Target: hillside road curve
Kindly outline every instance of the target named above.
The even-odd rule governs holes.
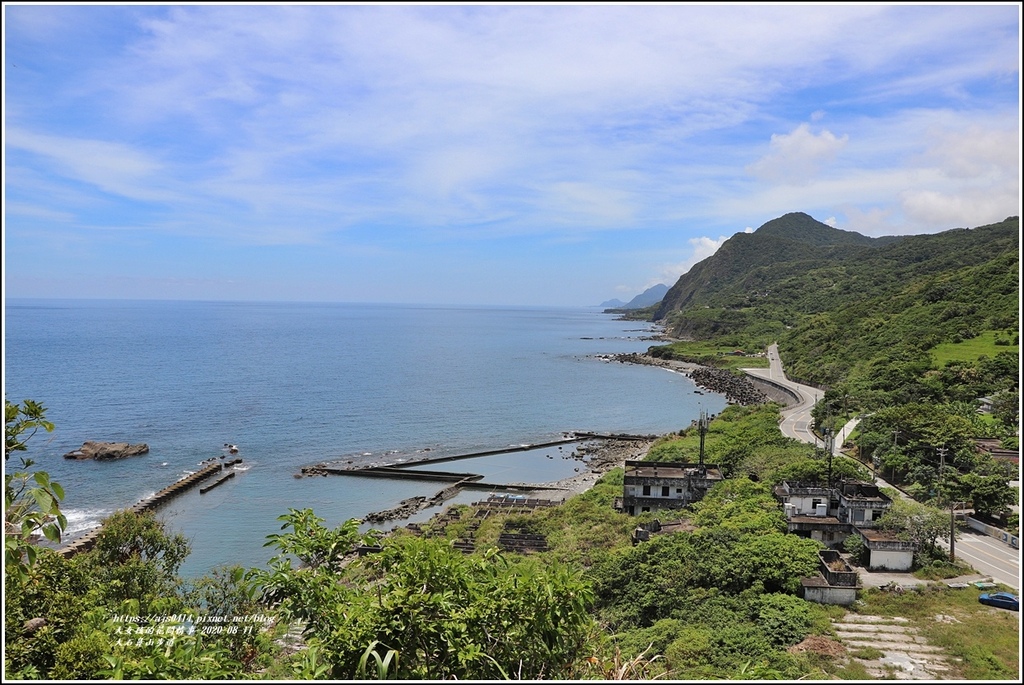
[[[781,411],[780,429],[784,435],[820,447],[824,447],[823,441],[812,431],[813,421],[811,410],[824,392],[820,389],[790,381],[786,376],[779,355],[777,345],[773,344],[768,349],[769,369],[753,368],[742,370],[751,376],[764,378],[787,388],[799,398],[797,402],[788,406]],[[971,531],[960,531],[957,536],[955,552],[957,557],[970,563],[978,572],[990,576],[994,582],[1001,583],[1019,592],[1021,587],[1020,576],[1020,551],[997,539]],[[845,426],[834,442],[833,451],[837,456],[843,443],[858,421],[854,419]],[[884,487],[900,490],[875,475],[877,484]],[[910,498],[901,492],[901,497]]]
[[[820,447],[824,447],[823,443],[812,430],[813,420],[810,412],[823,393],[820,389],[790,381],[785,375],[776,344],[772,344],[767,352],[770,365],[768,369],[760,368],[742,369],[748,375],[767,379],[787,388],[799,398],[798,402],[783,409],[780,427],[784,435]]]

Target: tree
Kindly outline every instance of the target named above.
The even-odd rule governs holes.
[[[1011,391],[1000,392],[993,396],[992,407],[992,414],[1007,427],[1016,428],[1018,425],[1019,409],[1020,403],[1019,390],[1015,389]]]
[[[570,674],[582,659],[595,625],[589,613],[594,594],[579,572],[558,564],[545,564],[531,558],[507,559],[494,548],[483,554],[465,555],[443,540],[401,536],[383,539],[379,553],[349,560],[342,569],[330,561],[345,545],[333,545],[334,552],[324,555],[325,541],[356,543],[357,522],[350,521],[331,532],[308,510],[283,516],[295,530],[273,536],[269,542],[283,552],[299,553],[321,562],[294,568],[282,554],[273,559],[270,571],[254,570],[251,577],[264,587],[264,595],[289,617],[302,619],[306,624],[307,645],[316,646],[320,665],[308,664],[314,672],[326,663],[328,676],[335,679],[364,678],[369,671],[390,679],[434,679],[557,678]]]
[[[965,474],[947,473],[943,481],[940,485],[940,489],[947,499],[971,502],[975,511],[981,516],[995,518],[1010,512],[1010,506],[1017,503],[1017,490],[1010,487],[1004,474],[991,474],[969,473]]]
[[[19,457],[20,466],[16,471],[5,473],[5,573],[15,573],[21,579],[26,578],[28,570],[35,562],[38,550],[35,544],[41,535],[54,542],[59,542],[68,522],[60,509],[59,503],[64,497],[64,491],[59,484],[50,480],[48,473],[43,471],[29,472],[34,460]],[[5,467],[13,452],[27,451],[27,442],[41,429],[49,432],[54,429],[53,424],[45,419],[46,408],[40,403],[26,399],[20,406],[5,399]]]
[[[709,527],[721,527],[744,533],[766,533],[786,531],[786,526],[783,513],[768,485],[743,478],[725,479],[712,487],[701,501],[694,506],[695,512],[692,519],[696,525]]]
[[[949,539],[949,516],[946,511],[916,501],[897,498],[877,522],[879,528],[895,533],[899,538],[915,544],[917,551],[915,555],[924,555],[926,559],[941,555],[937,545],[938,539]]]
[[[121,509],[105,519],[93,549],[85,558],[92,564],[93,572],[107,600],[112,603],[132,601],[143,615],[158,610],[169,601],[177,605],[180,601],[177,596],[177,571],[191,550],[185,535],[168,533],[151,511],[141,514]]]

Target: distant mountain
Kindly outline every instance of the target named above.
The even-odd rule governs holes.
[[[616,309],[640,309],[654,305],[660,302],[669,289],[668,285],[662,284],[658,284],[649,288],[626,303],[616,299],[610,300],[605,302],[600,305],[602,307]]]
[[[630,309],[637,309],[647,307],[659,303],[668,291],[669,287],[664,284],[656,284],[635,297],[628,303],[623,306],[623,308]]]

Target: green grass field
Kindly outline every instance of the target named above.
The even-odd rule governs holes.
[[[1016,332],[1010,333],[999,331],[985,331],[974,338],[958,343],[944,343],[932,348],[932,356],[938,366],[943,366],[951,360],[972,362],[983,356],[993,357],[1000,352],[1008,351],[1019,355],[1019,345],[997,345],[995,340],[1011,341],[1016,339]]]
[[[937,582],[919,590],[897,595],[872,589],[861,594],[862,604],[858,604],[856,613],[886,616],[900,616],[910,619],[911,623],[931,644],[941,647],[953,663],[954,672],[949,675],[949,679],[986,680],[1016,680],[1020,675],[1020,630],[1018,613],[981,605],[977,600],[982,591],[972,587],[964,589],[950,589]]]
[[[769,364],[766,356],[746,356],[756,354],[763,353],[763,350],[738,350],[734,347],[721,345],[703,341],[674,342],[669,346],[675,358],[693,363],[697,363],[729,369],[750,368],[767,368]],[[736,354],[737,350],[744,354]]]

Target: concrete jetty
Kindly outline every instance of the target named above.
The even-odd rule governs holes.
[[[222,484],[235,476],[235,472],[231,470],[231,472],[217,480],[210,485],[199,489],[199,493],[202,495],[216,487]]]
[[[526,443],[502,448],[438,457],[419,459],[405,463],[382,466],[372,466],[345,468],[322,464],[312,467],[304,467],[296,477],[307,475],[339,475],[449,482],[459,489],[522,491],[554,490],[559,488],[549,486],[525,484],[500,484],[483,482],[484,475],[462,472],[438,471],[419,468],[425,465],[555,447],[590,439],[634,440],[653,437],[627,434],[608,434],[575,432],[562,434],[567,436],[560,439],[536,443]]]
[[[196,472],[186,476],[151,496],[144,498],[129,508],[130,511],[140,514],[154,509],[190,489],[209,477],[241,462],[240,458],[226,463],[211,463]],[[102,529],[101,525],[76,538],[56,551],[66,558],[93,548]],[[235,474],[232,473],[216,484]]]
[[[426,470],[405,468],[397,466],[383,466],[381,467],[369,467],[355,470],[349,469],[340,469],[328,467],[323,469],[326,473],[337,475],[361,476],[436,481],[459,483],[465,481],[481,480],[483,476],[479,474]]]

